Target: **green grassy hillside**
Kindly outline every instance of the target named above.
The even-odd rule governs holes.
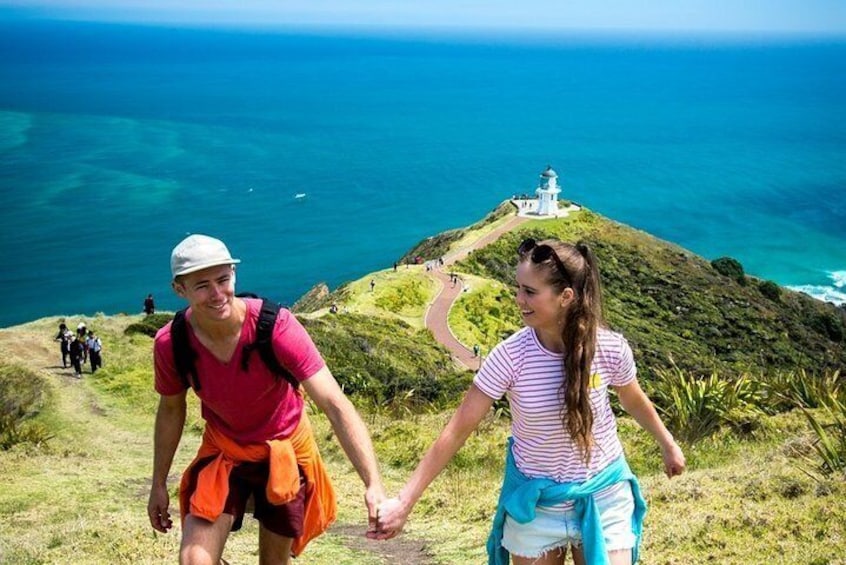
[[[767,373],[804,368],[814,372],[846,366],[846,310],[783,288],[775,299],[762,292],[762,281],[749,277],[737,280],[721,274],[707,261],[679,247],[585,210],[564,219],[535,221],[526,224],[459,263],[456,268],[513,286],[516,248],[525,236],[540,239],[553,237],[572,242],[584,240],[593,247],[600,262],[607,318],[609,325],[627,335],[642,371],[671,367],[671,360],[682,369],[701,374],[719,371]],[[518,326],[515,309],[500,308],[500,317],[505,325]]]
[[[469,288],[449,313],[454,333],[466,343],[481,342],[488,348],[519,325],[512,297],[514,250],[524,236],[587,239],[597,249],[605,277],[609,322],[625,333],[634,346],[641,372],[667,422],[684,442],[690,470],[671,482],[661,474],[659,453],[648,435],[622,414],[618,423],[629,461],[640,478],[649,504],[642,553],[643,564],[754,563],[845,564],[846,548],[846,411],[842,407],[846,387],[837,369],[843,364],[842,311],[787,290],[762,287],[757,280],[723,275],[708,262],[677,247],[586,211],[564,220],[528,223],[455,266]],[[59,362],[58,345],[52,341],[59,321],[78,322],[81,317],[43,319],[0,331],[0,499],[0,564],[175,562],[179,532],[156,535],[147,523],[146,506],[152,460],[152,427],[157,398],[152,387],[151,333],[169,318],[162,316],[99,316],[83,320],[104,340],[104,369],[77,381]],[[369,274],[318,300],[300,317],[370,428],[389,492],[397,491],[450,416],[472,374],[457,367],[420,321],[437,289],[421,265]],[[317,437],[339,495],[339,522],[297,561],[316,565],[467,564],[484,562],[484,545],[501,479],[504,443],[509,432],[508,407],[499,404],[420,501],[403,536],[388,543],[367,542],[362,536],[365,528],[361,484],[321,413],[312,415]],[[202,428],[197,402],[191,399],[187,428],[171,474],[171,491],[174,501],[179,473],[194,455]],[[256,563],[256,522],[248,518],[242,531],[231,536],[224,557],[231,563]],[[434,257],[451,253],[501,219],[502,215],[432,245]],[[333,300],[340,308],[334,315],[326,310]]]

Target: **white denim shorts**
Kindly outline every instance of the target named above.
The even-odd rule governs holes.
[[[581,547],[582,541],[581,528],[574,510],[555,510],[538,506],[535,519],[525,524],[520,524],[506,514],[502,542],[502,546],[513,555],[530,558],[537,558],[552,550],[569,546]],[[598,496],[596,502],[600,516],[606,551],[633,549],[637,540],[632,530],[632,521],[634,510],[634,501],[629,482],[623,482],[612,486]]]

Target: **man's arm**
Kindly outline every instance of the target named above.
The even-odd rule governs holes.
[[[328,368],[324,367],[301,384],[308,395],[327,416],[338,439],[347,456],[361,478],[366,488],[365,499],[368,511],[369,532],[375,531],[377,518],[377,507],[385,496],[371,439],[363,421],[350,400],[346,397]]]
[[[186,417],[186,390],[181,393],[170,396],[161,395],[156,416],[154,438],[154,454],[152,484],[148,504],[148,514],[152,527],[159,532],[166,533],[172,526],[169,510],[169,495],[167,489],[167,479],[177,447],[180,441]]]

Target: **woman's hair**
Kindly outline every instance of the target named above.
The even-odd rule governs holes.
[[[581,241],[575,245],[555,240],[545,240],[538,242],[526,239],[520,247],[520,262],[529,261],[544,276],[547,283],[559,294],[569,287],[573,290],[574,298],[567,309],[561,331],[564,348],[563,366],[566,376],[561,387],[563,398],[562,421],[581,450],[585,461],[589,462],[593,439],[592,428],[594,420],[590,402],[591,367],[595,352],[598,328],[605,325],[601,297],[601,286],[596,257],[588,245]]]

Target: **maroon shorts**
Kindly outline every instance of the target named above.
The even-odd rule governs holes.
[[[305,500],[305,481],[303,473],[300,468],[300,489],[294,499],[286,504],[278,505],[271,504],[266,497],[266,486],[269,474],[269,465],[267,461],[251,463],[247,462],[235,466],[231,472],[229,482],[229,493],[222,511],[235,517],[231,530],[236,531],[241,528],[248,501],[252,498],[254,503],[253,515],[267,530],[284,537],[295,538],[302,535]],[[198,462],[192,470],[188,485],[189,492],[193,493],[196,487],[197,475],[215,457],[209,457]]]

